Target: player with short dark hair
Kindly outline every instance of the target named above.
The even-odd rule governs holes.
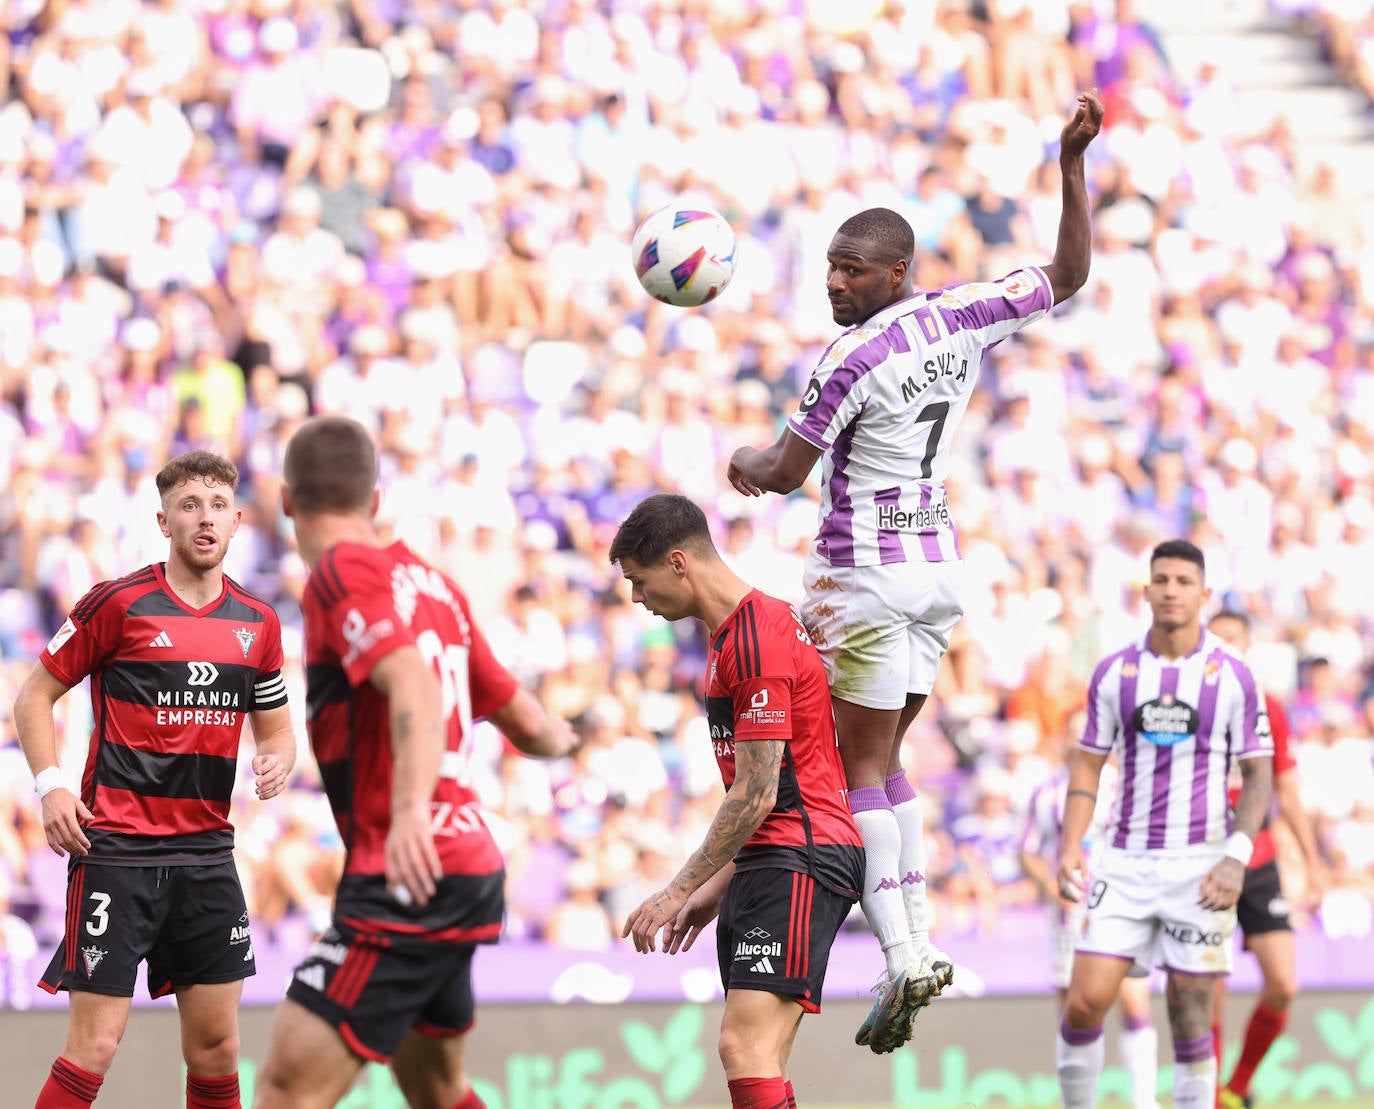
[[[1262,976],[1262,990],[1246,1025],[1241,1053],[1219,1096],[1221,1109],[1248,1109],[1250,1080],[1286,1024],[1289,1009],[1298,989],[1295,945],[1287,902],[1283,892],[1268,813],[1254,839],[1254,852],[1246,869],[1237,911],[1237,923],[1244,937],[1244,947],[1256,957]],[[1307,865],[1309,891],[1319,890],[1324,869],[1310,819],[1300,799],[1294,758],[1289,747],[1290,728],[1282,703],[1266,692],[1264,696],[1273,742],[1274,797],[1279,814],[1291,830]],[[1250,647],[1250,619],[1244,612],[1224,608],[1210,619],[1207,627],[1244,659]],[[1213,1045],[1220,1065],[1225,981],[1217,978],[1213,1014]],[[1238,788],[1231,788],[1232,804],[1239,798]]]
[[[783,1109],[796,1103],[786,1075],[789,1054],[803,1012],[818,1012],[830,947],[856,899],[863,870],[861,839],[844,799],[844,783],[824,670],[810,637],[788,604],[753,589],[721,561],[702,510],[682,496],[659,494],[643,500],[623,522],[610,547],[610,557],[631,584],[633,601],[670,621],[693,617],[705,624],[710,640],[706,701],[711,740],[727,792],[703,840],[669,884],[630,913],[623,930],[641,952],[653,951],[661,928],[665,953],[687,950],[717,913],[717,955],[726,998],[718,1046],[734,1109]]]
[[[37,1109],[74,1109],[94,1101],[128,1021],[138,965],[146,961],[150,994],[176,993],[187,1072],[186,1105],[192,1109],[232,1109],[239,1105],[237,1012],[243,980],[256,971],[246,904],[232,856],[235,837],[228,817],[244,718],[252,722],[257,796],[267,799],[281,793],[296,756],[284,682],[280,623],[272,607],[223,574],[222,563],[242,515],[234,500],[239,474],[230,460],[198,449],[170,460],[155,478],[162,500],[157,522],[171,543],[167,560],[93,587],[78,603],[47,645],[16,699],[14,713],[19,740],[35,777],[48,843],[57,854],[71,855],[65,935],[40,983],[48,991],[69,990],[68,1040],[36,1102]],[[95,726],[79,791],[70,788],[58,767],[54,706],[71,688],[89,676]]]
[[[283,504],[311,573],[304,596],[310,740],[347,854],[330,927],[299,963],[277,1015],[255,1102],[259,1109],[311,1109],[336,1105],[366,1061],[390,1062],[408,1104],[448,1109],[481,1109],[483,1104],[467,1079],[463,1057],[474,1014],[471,967],[476,945],[498,940],[504,908],[503,858],[483,819],[470,776],[474,723],[486,716],[524,753],[555,758],[569,752],[574,736],[566,721],[550,717],[496,660],[475,622],[462,589],[399,542],[384,544],[373,523],[380,498],[376,449],[365,427],[349,418],[319,417],[303,423],[286,445]]]
[[[1071,769],[1066,797],[1057,878],[1061,896],[1070,901],[1086,900],[1086,920],[1079,937],[1057,1045],[1057,1068],[1065,1109],[1095,1109],[1103,1058],[1102,1021],[1131,967],[1159,964],[1166,968],[1169,1018],[1174,1041],[1174,1105],[1181,1109],[1212,1109],[1217,1095],[1217,1068],[1210,1030],[1214,979],[1232,971],[1232,938],[1245,867],[1270,801],[1272,749],[1263,702],[1249,669],[1224,642],[1203,627],[1199,613],[1209,597],[1202,551],[1186,540],[1170,540],[1153,548],[1144,595],[1153,617],[1145,635],[1099,662],[1089,685],[1085,727]],[[1120,785],[1108,844],[1088,875],[1082,843],[1097,803],[1103,766],[1114,750],[1120,753]],[[1233,757],[1239,760],[1243,784],[1231,815],[1226,778]]]
[[[1054,260],[1042,268],[1027,266],[997,281],[966,283],[924,293],[913,288],[914,234],[906,220],[890,209],[868,209],[843,222],[829,244],[827,287],[834,321],[848,329],[827,349],[780,438],[764,450],[742,446],[731,458],[727,476],[737,491],[750,496],[798,489],[822,457],[820,524],[804,573],[805,601],[800,612],[826,663],[853,813],[867,849],[862,909],[884,952],[885,969],[875,989],[879,997],[855,1038],[881,1054],[910,1039],[913,1016],[953,977],[952,961],[930,942],[922,807],[901,763],[902,738],[929,696],[951,632],[963,614],[961,553],[945,486],[952,436],[968,406],[987,349],[1040,318],[1083,286],[1089,271],[1092,237],[1083,155],[1100,128],[1103,111],[1095,93],[1085,93],[1061,135],[1062,211]]]

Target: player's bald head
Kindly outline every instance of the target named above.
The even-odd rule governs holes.
[[[898,213],[888,208],[871,208],[858,213],[843,222],[835,233],[837,238],[842,236],[872,245],[870,256],[874,261],[887,265],[900,261],[913,262],[915,250],[914,233],[908,221]]]
[[[370,511],[378,478],[377,451],[370,434],[363,425],[354,420],[336,416],[322,416],[308,420],[293,434],[286,448],[283,474],[293,513],[306,514]]]

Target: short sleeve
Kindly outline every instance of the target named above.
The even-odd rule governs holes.
[[[47,643],[40,655],[40,661],[53,676],[67,686],[75,686],[113,657],[121,638],[123,627],[122,608],[109,598],[110,582],[105,582],[93,587],[74,607],[62,625]]]
[[[1120,730],[1120,716],[1118,698],[1112,696],[1112,683],[1110,679],[1115,670],[1113,664],[1116,658],[1112,657],[1099,662],[1090,682],[1086,700],[1086,709],[1084,729],[1079,741],[1079,748],[1098,754],[1109,754]]]

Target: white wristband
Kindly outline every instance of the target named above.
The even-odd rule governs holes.
[[[35,788],[40,800],[56,788],[68,788],[61,770],[55,766],[50,766],[39,772],[35,777]]]
[[[1225,857],[1236,860],[1243,865],[1248,865],[1253,854],[1254,846],[1252,839],[1244,833],[1238,831],[1232,833],[1227,839],[1225,847]]]

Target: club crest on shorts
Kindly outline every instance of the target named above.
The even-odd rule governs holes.
[[[245,659],[247,659],[254,643],[257,633],[249,630],[245,627],[232,630],[234,635],[238,641]]]
[[[104,949],[91,945],[81,949],[81,953],[88,980],[92,977],[95,971],[108,952]]]

